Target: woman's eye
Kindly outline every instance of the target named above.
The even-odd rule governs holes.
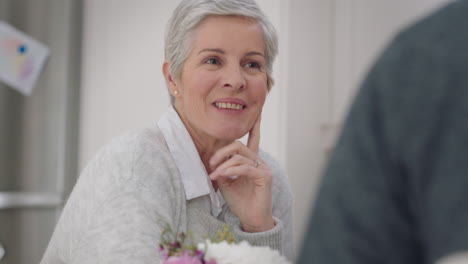
[[[218,64],[219,63],[218,59],[214,58],[211,58],[205,61],[207,64]]]
[[[256,68],[260,69],[261,67],[259,63],[255,62],[250,62],[245,65],[247,68]]]

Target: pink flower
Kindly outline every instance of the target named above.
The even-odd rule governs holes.
[[[185,252],[180,256],[172,256],[167,259],[162,263],[164,264],[202,264],[202,262],[199,257],[195,256],[190,256]]]

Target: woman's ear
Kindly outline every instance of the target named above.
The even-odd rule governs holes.
[[[162,66],[162,71],[168,87],[170,94],[174,95],[172,96],[176,96],[181,93],[180,92],[178,89],[177,83],[175,81],[169,71],[169,62],[165,60]]]

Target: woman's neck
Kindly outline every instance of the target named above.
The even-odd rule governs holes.
[[[213,137],[194,127],[185,119],[184,115],[181,115],[179,111],[180,106],[174,108],[178,114],[192,139],[194,143],[198,153],[208,174],[209,174],[214,170],[209,166],[209,162],[211,158],[216,152],[216,151],[225,146],[233,142],[231,141],[218,139]]]
[[[225,146],[231,143],[231,142],[214,139],[207,140],[207,139],[203,140],[199,140],[201,139],[195,135],[190,134],[194,142],[195,146],[208,174],[209,174],[216,168],[211,168],[209,164],[209,162],[211,158],[216,152],[216,151]]]

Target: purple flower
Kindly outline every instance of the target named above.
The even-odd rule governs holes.
[[[196,249],[194,251],[194,255],[199,258],[201,259],[203,257],[204,253],[203,251]]]
[[[180,256],[172,256],[163,262],[163,264],[203,264],[201,260],[197,257],[195,256],[191,256],[187,254],[184,254]]]

